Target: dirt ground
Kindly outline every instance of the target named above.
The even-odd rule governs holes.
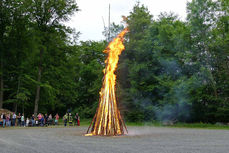
[[[87,129],[84,125],[80,127],[65,127],[23,128],[0,128],[0,153],[225,153],[229,152],[229,130],[212,130],[198,129],[176,128],[150,127],[128,127],[129,134],[124,136],[110,137],[100,137],[96,136],[90,137],[85,137],[84,134]]]

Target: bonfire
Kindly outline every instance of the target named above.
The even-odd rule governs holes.
[[[86,136],[101,135],[123,135],[124,133],[124,127],[127,133],[128,133],[127,129],[119,111],[116,99],[115,88],[116,80],[116,76],[114,73],[117,67],[119,56],[125,48],[123,44],[124,36],[128,31],[126,27],[117,37],[113,39],[113,41],[109,43],[108,47],[103,52],[108,54],[108,56],[106,60],[105,59],[106,66],[104,70],[104,74],[103,85],[100,92],[100,98],[97,110],[91,123],[87,131],[87,132]]]

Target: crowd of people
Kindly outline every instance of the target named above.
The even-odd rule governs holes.
[[[18,113],[18,115],[17,115],[14,113],[2,113],[1,115],[0,122],[0,126],[4,127],[19,126],[26,127],[41,126],[58,125],[60,117],[57,112],[56,114],[53,118],[52,114],[48,115],[49,114],[42,115],[44,114],[40,113],[36,116],[33,114],[32,116],[25,118],[24,114]],[[64,126],[68,126],[66,125],[69,124],[69,126],[77,125],[80,126],[80,118],[77,112],[74,117],[73,117],[71,113],[66,113],[63,117]]]

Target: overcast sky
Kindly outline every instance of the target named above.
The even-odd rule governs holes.
[[[104,39],[102,32],[104,28],[104,26],[102,18],[103,17],[105,21],[105,25],[107,26],[108,22],[108,17],[109,3],[111,7],[111,22],[116,22],[114,23],[119,24],[122,20],[122,15],[127,16],[128,16],[130,11],[132,11],[134,5],[136,4],[137,0],[80,0],[76,0],[77,3],[79,7],[80,11],[74,14],[71,19],[67,24],[71,27],[76,29],[76,31],[80,31],[81,33],[79,40],[84,40],[82,41],[90,40],[94,40],[96,41]],[[139,0],[140,4],[144,4],[148,8],[150,12],[154,17],[155,19],[160,13],[161,12],[173,12],[178,15],[183,21],[186,17],[186,5],[187,1],[192,1],[190,0]]]

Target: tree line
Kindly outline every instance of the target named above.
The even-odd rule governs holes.
[[[225,0],[193,0],[187,4],[187,17],[184,22],[176,15],[172,13],[162,13],[157,17],[152,16],[146,6],[137,3],[127,17],[126,22],[129,28],[129,32],[126,36],[125,43],[126,48],[120,57],[117,72],[117,80],[116,91],[120,109],[126,121],[177,120],[183,122],[229,122],[229,116],[229,16],[229,2]],[[0,5],[0,48],[1,54],[0,89],[0,108],[4,107],[14,111],[30,114],[39,112],[46,113],[59,112],[62,116],[68,109],[80,113],[81,117],[88,118],[93,117],[98,104],[100,88],[102,84],[104,63],[106,56],[102,52],[108,43],[107,41],[94,41],[76,42],[79,33],[63,24],[80,8],[74,0],[22,0],[18,1],[12,0],[1,0]],[[112,23],[110,34],[113,38],[124,26],[122,23],[118,25]],[[103,32],[106,37],[108,28]]]

